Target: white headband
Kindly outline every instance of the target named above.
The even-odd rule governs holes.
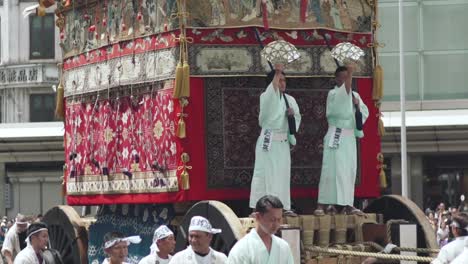
[[[150,249],[150,253],[152,254],[156,254],[154,253],[159,252],[159,249],[156,243],[160,240],[161,240],[171,235],[174,235],[172,231],[166,226],[164,225],[162,225],[156,229],[154,233],[152,246],[151,244]]]
[[[46,228],[41,228],[32,232],[26,237],[25,241],[28,242],[30,237],[33,235],[42,231],[48,231],[48,229]]]
[[[26,221],[19,221],[18,218],[15,218],[15,223],[18,224],[28,224],[28,222]]]
[[[107,249],[112,247],[116,244],[122,242],[126,242],[127,245],[131,244],[129,243],[136,244],[140,243],[142,239],[141,240],[140,236],[129,236],[131,237],[120,238],[116,238],[109,241],[105,242],[104,248]]]
[[[221,229],[217,229],[213,228],[212,227],[210,223],[206,218],[199,216],[195,216],[193,217],[192,217],[189,228],[189,231],[201,231],[213,234],[221,233],[222,231]]]

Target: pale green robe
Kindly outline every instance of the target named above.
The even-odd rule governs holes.
[[[273,195],[278,197],[286,210],[290,210],[290,172],[291,168],[290,145],[296,145],[296,139],[294,135],[289,135],[288,130],[288,123],[286,113],[286,105],[283,96],[280,96],[280,92],[275,90],[271,83],[260,97],[260,102],[259,125],[263,129],[256,143],[255,162],[254,172],[252,178],[250,198],[250,207],[255,208],[257,202],[263,195]],[[270,150],[266,151],[263,147],[266,129],[270,129],[273,133],[284,133],[288,134],[287,140],[282,142],[278,141],[272,141]],[[294,110],[297,130],[299,128],[301,117],[298,105],[293,97],[286,94],[288,100],[289,106]]]
[[[352,95],[347,93],[344,84],[340,87],[336,87],[328,93],[326,109],[326,113],[329,129],[324,138],[323,144],[324,148],[319,190],[318,203],[347,206],[353,206],[354,200],[354,188],[357,170],[357,160],[356,137],[361,139],[364,135],[363,132],[355,129],[355,110],[352,103]],[[329,144],[330,137],[333,133],[332,127],[334,127],[351,130],[351,135],[342,134],[341,139],[337,148],[331,148]],[[355,97],[359,99],[359,105],[362,116],[363,124],[369,115],[368,109],[361,99],[358,93],[353,92]]]
[[[288,243],[284,240],[276,236],[272,235],[272,243],[270,253],[254,228],[249,233],[236,243],[229,253],[227,264],[294,264],[294,261],[291,249]]]

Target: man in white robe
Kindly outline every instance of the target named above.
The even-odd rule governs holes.
[[[28,228],[26,241],[27,245],[16,257],[13,264],[45,264],[43,256],[43,251],[47,249],[49,242],[49,238],[47,226],[45,223],[39,222],[31,224]]]
[[[258,200],[265,195],[273,195],[278,197],[284,206],[284,209],[290,213],[291,206],[290,195],[291,162],[290,147],[296,145],[296,137],[289,131],[288,120],[288,116],[294,116],[296,124],[296,130],[299,128],[301,117],[300,111],[295,99],[291,96],[284,93],[286,89],[286,80],[283,71],[285,66],[277,64],[274,71],[268,75],[269,87],[260,95],[260,103],[259,124],[262,129],[256,144],[255,155],[255,162],[251,185],[250,200],[250,208],[254,208]],[[285,98],[287,99],[290,108],[287,108]]]
[[[142,259],[138,264],[168,264],[172,256],[169,254],[174,251],[175,247],[175,240],[173,232],[165,225],[161,225],[155,230],[153,238],[153,243],[149,250],[151,250],[150,254]]]
[[[468,263],[468,238],[465,238],[464,241],[464,248],[463,252],[456,257],[450,264],[464,264]]]
[[[104,250],[108,257],[101,264],[129,264],[125,261],[128,256],[128,247],[131,243],[133,244],[137,244],[141,242],[140,236],[135,236],[125,237],[122,233],[118,232],[110,232],[105,234],[104,239]]]
[[[25,240],[27,236],[27,232],[28,224],[27,218],[22,214],[18,214],[15,220],[15,224],[9,229],[5,236],[5,239],[1,251],[2,254],[5,258],[7,264],[12,264],[16,256],[20,251],[26,247],[26,243]]]
[[[364,135],[363,131],[356,128],[355,112],[359,110],[362,115],[362,123],[364,124],[369,114],[368,109],[361,99],[358,93],[352,91],[352,76],[355,69],[355,64],[350,64],[345,67],[344,66],[338,67],[335,73],[336,87],[329,92],[327,98],[326,113],[328,125],[328,130],[324,138],[323,145],[323,160],[319,185],[318,206],[314,213],[316,215],[324,215],[324,206],[329,204],[329,212],[334,214],[337,210],[335,206],[343,207],[342,213],[364,215],[361,211],[353,206],[354,200],[355,181],[357,172],[357,149],[356,138],[362,138]]]
[[[452,222],[451,224],[452,232],[455,238],[453,241],[442,247],[436,259],[435,259],[430,263],[434,264],[447,264],[452,262],[457,256],[463,252],[465,245],[465,240],[468,236],[468,214],[464,213],[460,213],[452,216]]]
[[[236,243],[229,253],[227,264],[255,264],[259,263],[266,264],[293,264],[294,260],[290,246],[285,240],[274,235],[278,230],[282,221],[282,212],[283,206],[280,200],[276,196],[266,195],[257,202],[255,212],[255,217],[257,224],[256,228],[251,230],[248,234]]]
[[[210,244],[214,234],[220,233],[222,230],[213,228],[210,223],[206,218],[199,216],[193,216],[189,228],[189,242],[190,246],[186,249],[175,254],[172,258],[169,264],[226,264],[227,258],[225,254],[214,250],[210,247]]]

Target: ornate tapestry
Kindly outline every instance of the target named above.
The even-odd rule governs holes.
[[[258,124],[259,97],[266,87],[265,78],[212,78],[206,81],[206,108],[207,140],[208,188],[249,188],[251,180],[255,158],[255,144],[261,129]],[[292,164],[291,183],[293,187],[316,187],[319,183],[323,149],[322,140],[328,128],[325,115],[326,98],[329,90],[334,87],[331,78],[298,79],[293,78],[287,80],[287,93],[294,97],[299,105],[302,116],[301,126],[296,136],[298,144],[292,149],[291,156]]]
[[[265,6],[261,6],[261,0],[191,0],[186,2],[189,15],[187,22],[188,28],[227,28],[264,27],[267,22],[271,28],[282,29],[313,29],[322,28],[335,31],[371,33],[371,26],[372,8],[367,0],[269,0]],[[123,41],[143,36],[148,36],[177,29],[179,21],[175,15],[180,11],[175,0],[147,0],[143,1],[125,0],[107,0],[95,1],[76,0],[72,1],[60,1],[58,10],[61,44],[64,51],[64,57],[68,57]],[[66,7],[62,5],[68,2],[72,3]]]
[[[66,163],[67,195],[140,193],[152,193],[172,191],[178,191],[177,170],[180,147],[175,133],[177,116],[172,95],[172,89],[166,89],[158,90],[154,89],[146,93],[120,97],[114,94],[112,99],[96,99],[87,101],[69,100],[66,111],[65,151],[68,155]]]

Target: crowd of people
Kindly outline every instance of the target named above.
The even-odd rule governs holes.
[[[150,248],[150,254],[142,258],[139,264],[237,264],[241,263],[246,264],[269,263],[293,264],[293,256],[289,245],[282,238],[274,236],[281,226],[284,206],[278,197],[267,195],[260,198],[256,204],[254,215],[257,225],[243,238],[234,245],[228,256],[211,248],[210,246],[214,235],[223,231],[213,227],[207,218],[200,216],[195,216],[191,218],[187,239],[189,244],[187,248],[173,255],[176,243],[174,233],[169,227],[162,225],[155,229],[152,244]],[[18,215],[6,235],[1,252],[5,259],[4,263],[13,264],[59,264],[63,263],[58,252],[49,247],[49,237],[47,224],[40,222],[30,222],[24,215]],[[107,256],[102,263],[107,264],[125,264],[128,256],[128,246],[140,243],[141,239],[138,235],[128,236],[119,232],[108,232],[104,237],[103,249]]]
[[[446,207],[445,203],[440,203],[435,210],[431,210],[430,208],[426,209],[426,215],[427,219],[433,228],[438,244],[441,249],[437,257],[431,264],[455,264],[468,263],[468,213],[464,206],[456,207]]]

